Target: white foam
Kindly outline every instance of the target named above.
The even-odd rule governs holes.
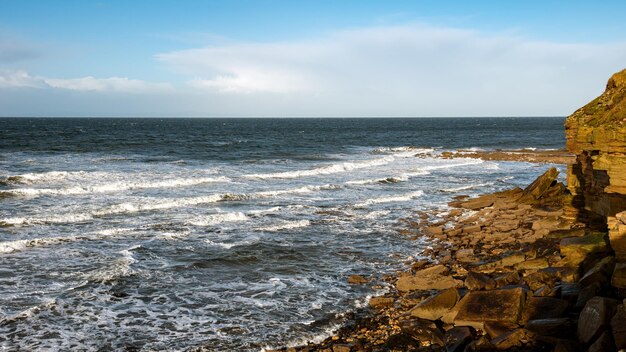
[[[380,183],[395,183],[407,181],[409,179],[409,175],[405,174],[396,177],[392,177],[373,179],[357,180],[347,181],[346,184],[357,185],[373,184]],[[420,173],[423,174],[425,173]]]
[[[413,192],[407,194],[394,196],[376,198],[368,199],[361,203],[355,205],[355,207],[360,208],[366,207],[370,205],[375,204],[395,202],[405,202],[419,197],[423,195],[423,191],[420,190]]]
[[[78,186],[63,188],[20,188],[0,191],[0,193],[12,195],[18,195],[30,197],[35,197],[45,195],[78,195],[100,193],[109,193],[140,189],[173,188],[185,187],[208,183],[231,182],[229,178],[222,176],[220,177],[188,178],[152,182],[148,181],[144,182],[119,182],[107,184],[90,186]]]
[[[296,221],[286,221],[273,225],[259,228],[258,230],[262,231],[273,232],[298,228],[306,227],[310,226],[311,222],[308,220],[300,220]]]
[[[246,221],[250,219],[242,212],[232,212],[230,213],[222,213],[210,215],[202,218],[189,221],[190,224],[196,226],[210,226],[219,224],[227,222],[233,222]]]
[[[220,242],[216,242],[211,240],[205,240],[205,243],[211,246],[214,246],[221,247],[225,249],[230,249],[234,247],[248,245],[253,244],[258,242],[258,238],[253,239],[249,240],[235,242],[231,243]]]
[[[312,169],[304,170],[298,170],[274,173],[260,174],[252,174],[246,175],[243,177],[252,178],[266,179],[279,178],[286,178],[286,179],[329,174],[346,172],[359,169],[385,165],[394,160],[393,155],[381,158],[355,162],[346,162],[334,164]]]
[[[122,256],[114,261],[111,265],[102,269],[91,272],[86,275],[87,280],[98,282],[106,282],[116,280],[116,279],[133,275],[136,271],[131,268],[132,265],[138,261],[134,257],[132,251],[141,247],[141,245],[134,245],[127,249],[118,252]]]
[[[440,191],[445,192],[453,193],[459,191],[472,189],[485,186],[487,186],[490,184],[484,183],[483,184],[479,184],[463,186],[452,188],[440,189]]]

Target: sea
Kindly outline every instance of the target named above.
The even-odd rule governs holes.
[[[552,165],[440,157],[444,151],[512,149],[562,149],[564,145],[564,117],[538,118],[371,118],[365,119],[279,118],[257,119],[64,118],[0,118],[0,348],[4,351],[183,351],[202,346],[209,351],[254,351],[324,339],[356,311],[365,309],[368,298],[385,293],[389,288],[380,277],[404,269],[432,244],[419,236],[407,236],[407,220],[417,220],[420,212],[441,216],[453,196],[473,195],[526,185]],[[369,285],[349,285],[346,279],[354,273],[373,279]]]

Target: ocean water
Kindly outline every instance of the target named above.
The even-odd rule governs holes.
[[[4,350],[185,350],[199,345],[215,351],[254,350],[325,337],[349,312],[365,305],[367,297],[383,293],[386,287],[349,286],[345,279],[352,274],[380,276],[401,269],[430,244],[401,234],[406,225],[401,219],[414,217],[417,211],[444,210],[452,195],[473,195],[527,184],[551,165],[440,158],[441,152],[468,148],[495,149],[531,148],[555,149],[564,147],[563,118],[448,118],[444,119],[0,119],[0,348]]]

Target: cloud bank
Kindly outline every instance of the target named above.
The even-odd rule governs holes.
[[[171,90],[172,86],[167,83],[156,83],[122,77],[114,77],[98,79],[90,76],[70,79],[61,79],[32,76],[27,72],[23,70],[5,70],[0,72],[0,88],[37,88],[41,89],[50,88],[54,88],[78,91],[110,92],[133,93],[151,93]]]

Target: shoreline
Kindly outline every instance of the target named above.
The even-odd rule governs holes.
[[[369,307],[351,313],[352,319],[333,334],[319,343],[310,343],[302,346],[281,348],[267,351],[330,351],[334,352],[363,351],[439,351],[446,348],[446,331],[457,333],[459,329],[454,326],[454,319],[442,321],[443,314],[434,319],[430,308],[425,315],[415,313],[416,307],[425,302],[438,301],[438,295],[457,296],[449,311],[475,286],[467,286],[468,275],[473,278],[475,271],[471,270],[475,265],[494,266],[492,272],[511,267],[501,264],[509,261],[518,267],[549,267],[548,257],[524,254],[537,241],[509,241],[509,236],[524,229],[521,217],[533,217],[547,228],[538,230],[540,235],[531,238],[537,240],[544,238],[554,216],[564,217],[562,194],[565,185],[555,182],[558,172],[552,168],[540,183],[541,190],[536,192],[537,186],[525,190],[513,189],[468,199],[464,196],[452,197],[450,204],[450,210],[440,214],[421,212],[416,214],[416,219],[401,219],[407,226],[404,235],[426,238],[432,243],[432,247],[424,250],[422,255],[431,259],[414,261],[408,270],[394,275],[382,274],[381,280],[390,284],[392,288],[387,294],[369,299]],[[474,249],[485,225],[480,219],[486,214],[494,211],[509,215],[520,210],[524,211],[517,216],[518,226],[513,226],[512,219],[507,219],[499,224],[501,232],[497,234],[489,233],[492,238],[491,246],[483,253]],[[493,281],[499,283],[491,289],[514,285],[523,287],[522,278],[508,272],[505,276]],[[486,335],[473,328],[463,329],[464,341],[463,346]],[[349,282],[356,285],[369,283],[368,279],[355,275],[348,277]],[[560,227],[570,227],[566,230],[578,229],[581,225],[560,223]],[[532,195],[533,191],[544,195],[535,199]],[[533,209],[535,205],[544,209]],[[527,194],[522,201],[522,193]],[[558,232],[564,228],[553,229]]]

